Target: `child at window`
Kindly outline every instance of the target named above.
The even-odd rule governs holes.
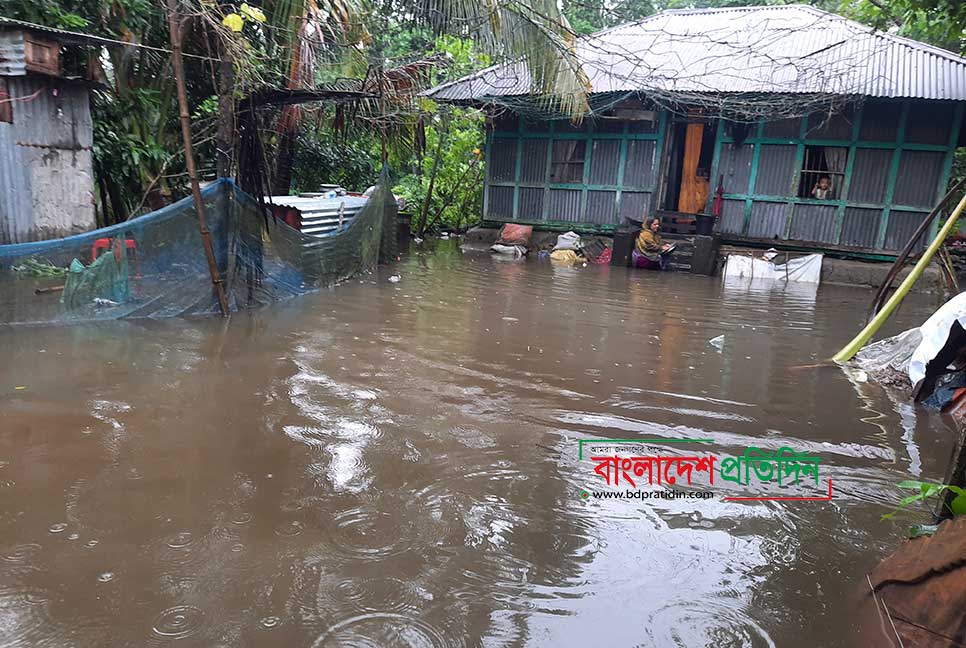
[[[811,191],[811,197],[821,200],[832,198],[832,186],[830,177],[827,175],[821,175]]]

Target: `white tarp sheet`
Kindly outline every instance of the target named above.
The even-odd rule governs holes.
[[[789,260],[786,264],[778,264],[749,256],[733,254],[728,256],[723,275],[727,278],[765,279],[818,284],[820,280],[823,254],[813,254]]]
[[[926,369],[926,364],[935,358],[946,343],[953,323],[958,321],[960,325],[966,328],[966,293],[961,293],[948,301],[921,325],[919,330],[923,339],[913,353],[909,363],[908,374],[912,385],[916,385],[925,377]]]

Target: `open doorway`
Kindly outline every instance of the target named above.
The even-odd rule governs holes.
[[[664,210],[693,214],[703,213],[707,201],[710,181],[710,170],[713,154],[715,135],[715,124],[701,121],[673,122],[670,135],[670,146],[667,171],[667,180],[663,204]]]

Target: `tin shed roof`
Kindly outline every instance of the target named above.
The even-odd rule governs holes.
[[[665,11],[642,20],[608,29],[579,39],[576,51],[594,93],[635,91],[684,95],[691,93],[825,94],[966,101],[966,59],[946,50],[887,33],[806,5],[771,6]],[[524,63],[510,63],[492,67],[429,90],[426,95],[439,101],[469,102],[530,94],[531,79]]]

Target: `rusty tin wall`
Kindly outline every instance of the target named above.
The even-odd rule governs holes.
[[[13,100],[13,123],[0,123],[0,244],[50,239],[91,230],[96,226],[93,195],[92,144],[92,126],[87,88],[79,84],[47,77],[30,75],[19,77],[6,77],[8,93]]]

